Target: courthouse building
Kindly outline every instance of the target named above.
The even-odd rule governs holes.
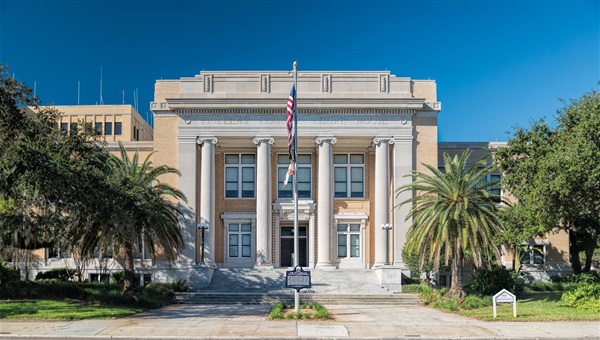
[[[172,281],[186,278],[193,286],[206,284],[214,268],[287,268],[293,265],[294,247],[294,203],[292,197],[292,184],[283,185],[289,164],[286,122],[286,104],[294,81],[293,74],[287,71],[203,71],[198,75],[172,80],[157,80],[151,109],[154,115],[154,131],[136,120],[121,125],[128,132],[126,147],[131,150],[154,151],[153,164],[165,164],[180,169],[182,176],[169,175],[162,179],[185,193],[188,201],[179,203],[186,216],[180,223],[186,244],[173,264],[160,257],[154,262],[144,258],[142,250],[136,265],[143,281]],[[297,80],[298,154],[297,162],[299,263],[304,267],[327,270],[346,269],[393,270],[392,274],[384,276],[399,279],[400,273],[409,274],[401,256],[411,218],[407,215],[410,205],[398,206],[412,197],[411,191],[396,195],[397,188],[411,181],[410,171],[427,171],[423,164],[440,165],[441,151],[460,152],[467,144],[438,144],[437,125],[441,104],[438,100],[435,81],[398,77],[387,71],[346,72],[336,71],[299,71]],[[107,105],[83,108],[59,107],[62,111],[80,114],[85,111],[89,113],[85,120],[95,124],[122,121],[124,116],[104,118],[98,112]],[[568,263],[568,237],[567,244],[556,258],[557,263]],[[484,150],[489,145],[480,143],[474,147]],[[127,117],[139,117],[136,111]],[[111,134],[106,140],[117,141]],[[118,106],[127,111],[130,106]],[[116,150],[114,141],[109,147]]]
[[[442,106],[437,100],[435,81],[396,76],[387,71],[373,72],[302,72],[298,73],[297,91],[299,263],[310,268],[370,268],[387,264],[402,265],[401,252],[411,220],[407,216],[408,206],[394,208],[401,202],[411,197],[411,193],[395,194],[396,188],[410,181],[406,176],[413,170],[425,170],[421,163],[437,164],[437,116]],[[198,225],[206,225],[203,257],[206,264],[221,267],[292,266],[294,210],[291,185],[284,186],[283,181],[289,164],[285,106],[294,80],[291,72],[202,72],[194,77],[157,81],[151,109],[155,116],[154,139],[154,162],[179,168],[183,176],[170,178],[170,183],[184,192],[189,200],[185,206],[188,217],[183,224],[186,246],[179,254],[180,263],[200,264],[202,247]],[[386,224],[394,226],[389,231],[381,227]]]

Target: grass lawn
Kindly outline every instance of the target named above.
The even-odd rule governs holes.
[[[477,309],[460,311],[459,314],[465,316],[487,321],[591,321],[600,321],[600,315],[597,311],[585,310],[570,307],[560,301],[562,292],[545,292],[543,293],[529,293],[517,300],[517,318],[513,318],[513,309],[512,304],[503,303],[498,305],[497,310],[497,317],[493,318],[493,307],[491,306]]]
[[[34,301],[0,302],[0,319],[4,318],[19,319],[46,319],[69,320],[92,319],[103,319],[123,317],[141,312],[141,308],[114,306],[96,306],[67,301],[47,300],[36,300]]]

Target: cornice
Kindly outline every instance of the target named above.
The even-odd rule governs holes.
[[[424,99],[416,98],[341,98],[303,98],[298,100],[298,106],[300,110],[307,109],[366,109],[411,109],[415,110],[426,109]],[[276,108],[274,109],[285,108],[285,98],[166,98],[167,104],[160,106],[167,107],[172,110],[225,109],[261,108],[265,109]]]

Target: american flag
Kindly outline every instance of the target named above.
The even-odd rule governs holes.
[[[289,159],[293,162],[295,162],[295,156],[294,133],[294,126],[295,104],[295,94],[296,96],[295,86],[293,85],[288,99],[287,106],[287,119],[286,124],[288,135]]]
[[[290,176],[294,175],[296,170],[295,159],[294,121],[295,109],[295,97],[296,93],[295,89],[295,85],[293,85],[288,99],[287,106],[287,119],[286,124],[288,136],[288,140],[289,154],[290,164],[288,168],[284,182],[284,186],[287,186]]]

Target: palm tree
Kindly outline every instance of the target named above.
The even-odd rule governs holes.
[[[497,260],[501,259],[497,248],[492,237],[500,231],[502,224],[496,213],[496,204],[500,196],[489,193],[489,189],[499,183],[486,182],[487,176],[495,169],[487,164],[484,157],[467,169],[467,162],[471,152],[467,149],[459,156],[452,158],[444,152],[444,172],[430,165],[424,164],[432,174],[414,172],[409,175],[414,181],[397,189],[397,193],[412,191],[417,194],[399,205],[412,203],[407,219],[413,216],[413,221],[407,235],[406,249],[408,253],[420,254],[420,263],[424,264],[426,256],[434,262],[437,271],[443,252],[446,266],[451,258],[452,281],[448,297],[462,297],[466,295],[463,289],[463,272],[465,251],[469,252],[475,265],[479,268],[483,262],[484,255],[495,254]]]
[[[130,160],[123,145],[119,142],[121,157],[111,156],[108,161],[108,183],[106,187],[111,193],[103,196],[107,203],[107,208],[100,222],[94,221],[95,232],[87,232],[83,236],[82,248],[88,252],[92,252],[99,247],[106,246],[111,241],[116,249],[121,249],[123,255],[124,279],[124,293],[133,293],[134,284],[134,250],[143,242],[146,249],[155,257],[158,246],[169,259],[174,259],[175,250],[184,246],[183,236],[179,227],[179,219],[183,214],[177,207],[177,200],[186,201],[185,195],[179,190],[159,181],[159,177],[166,174],[181,174],[177,169],[164,165],[154,167],[150,160],[151,154],[140,164],[138,151]]]

